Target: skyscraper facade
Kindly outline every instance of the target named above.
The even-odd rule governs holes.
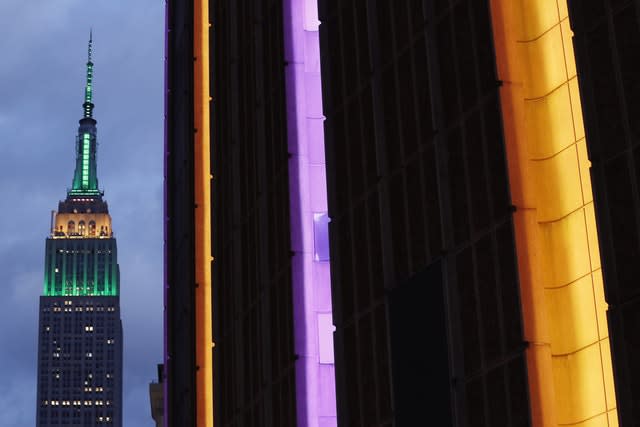
[[[211,211],[213,255],[214,418],[223,425],[304,425],[313,418],[300,395],[319,360],[335,361],[336,417],[318,418],[321,423],[366,427],[430,425],[479,426],[638,425],[640,385],[638,325],[639,319],[640,198],[637,109],[640,8],[637,0],[451,0],[318,2],[319,50],[316,43],[314,1],[222,2],[198,0],[184,3],[169,2],[170,18],[169,47],[185,49],[168,58],[169,77],[168,112],[168,140],[170,184],[181,183],[202,154],[212,161]],[[195,265],[178,250],[198,235],[192,221],[203,202],[188,198],[191,186],[166,186],[172,236],[181,262],[168,262],[173,277],[187,277]],[[195,314],[198,284],[186,283],[181,306],[171,301],[167,317],[178,341],[204,326]],[[211,152],[191,150],[199,102],[212,103]],[[322,332],[307,311],[330,316],[335,327],[333,357],[325,360],[321,348]],[[315,286],[316,264],[304,264],[307,250],[313,260],[330,259],[331,294]],[[191,55],[211,33],[212,48],[194,62],[211,60],[211,74],[197,73]],[[180,376],[169,374],[167,387],[175,397],[166,410],[177,411],[185,401]],[[328,221],[330,248],[324,255],[303,242],[321,235],[320,220]],[[169,360],[187,360],[183,367],[198,373],[197,358],[173,345]],[[322,182],[326,170],[326,206],[307,190],[305,181]],[[331,295],[331,304],[317,309],[305,288],[309,282],[314,296]],[[306,214],[313,214],[312,230],[304,229]],[[198,95],[205,79],[213,90]],[[304,9],[302,25],[290,19]],[[312,81],[323,84],[321,100]],[[197,6],[209,3],[212,14]]]
[[[327,165],[327,172],[334,307],[338,424],[348,426],[394,426],[429,425],[529,425],[527,372],[509,186],[492,41],[490,9],[487,1],[400,2],[381,0],[373,2],[319,2]]]
[[[336,422],[332,311],[324,149],[317,10],[315,1],[252,1],[233,3],[200,1],[167,3],[166,177],[166,323],[167,421],[207,426],[213,413],[218,425],[333,426]],[[213,381],[213,411],[207,413],[207,383]],[[206,338],[207,304],[212,310],[212,337]],[[212,353],[215,375],[210,374],[205,358]],[[209,264],[210,275],[197,277]],[[210,240],[211,254],[207,249],[203,240]],[[212,297],[206,297],[210,285]]]
[[[321,37],[332,250],[337,383],[340,423],[346,425],[408,425],[426,415],[444,425],[616,425],[617,416],[609,332],[603,288],[599,244],[589,170],[589,137],[585,137],[567,1],[433,1],[399,2],[379,0],[372,2],[320,2]],[[414,383],[430,384],[416,393],[411,391]],[[359,260],[360,249],[370,255]]]
[[[90,38],[84,102],[76,142],[76,164],[71,188],[67,192],[67,198],[59,202],[57,211],[52,212],[50,236],[46,239],[44,286],[43,294],[40,298],[38,356],[37,427],[64,425],[87,426],[122,426],[122,330],[119,299],[119,269],[117,261],[117,248],[107,204],[98,186],[96,157],[97,145],[96,121],[93,117],[93,81],[92,42]]]
[[[240,425],[322,427],[336,426],[331,287],[331,259],[329,251],[321,82],[317,6],[315,1],[288,0],[284,1],[247,1],[233,4],[211,1],[212,45],[211,91],[212,95],[212,172],[215,178],[212,187],[213,256],[214,365],[214,386],[216,423],[223,426]]]

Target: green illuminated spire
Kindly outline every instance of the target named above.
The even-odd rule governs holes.
[[[92,51],[92,30],[90,30],[90,37],[88,47],[88,57],[86,77],[85,96],[85,101],[83,105],[85,118],[91,118],[94,105],[93,106],[92,99],[92,84],[93,74]]]
[[[88,58],[86,76],[86,81],[84,101],[83,105],[84,115],[80,122],[76,143],[76,164],[72,187],[68,193],[71,196],[97,196],[102,194],[98,187],[96,157],[96,150],[97,146],[96,137],[97,132],[96,127],[96,122],[92,114],[94,106],[92,102],[93,88],[92,36],[91,30],[88,46]]]
[[[113,235],[107,203],[102,199],[103,193],[98,187],[97,170],[97,121],[92,117],[93,106],[93,91],[92,32],[90,32],[83,108],[84,114],[80,120],[76,140],[76,162],[72,185],[67,191],[67,199],[59,202],[57,213],[52,215],[51,234],[46,243],[44,289],[43,296],[119,296],[119,272],[116,241]]]

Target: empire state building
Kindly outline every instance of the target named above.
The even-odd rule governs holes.
[[[43,294],[40,298],[39,316],[37,413],[37,426],[122,426],[122,333],[119,298],[119,269],[117,261],[117,248],[107,204],[98,186],[96,157],[97,145],[96,121],[93,117],[93,82],[92,40],[90,36],[83,108],[76,139],[76,161],[72,184],[65,199],[59,202],[58,210],[52,213],[50,235],[46,240]]]

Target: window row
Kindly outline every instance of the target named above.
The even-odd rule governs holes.
[[[67,227],[66,234],[72,236],[70,235],[78,236],[76,235],[85,236],[85,235],[92,236],[107,236],[109,232],[108,226],[101,225],[98,235],[97,232],[97,227],[95,221],[89,221],[88,224],[83,220],[79,221],[76,228],[76,222],[71,220],[67,223]],[[61,224],[56,231],[57,234],[64,234],[64,228]]]

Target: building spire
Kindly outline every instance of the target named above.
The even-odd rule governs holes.
[[[92,32],[90,29],[90,34],[88,46],[88,54],[85,93],[83,106],[84,114],[80,122],[76,144],[76,164],[72,186],[68,193],[69,196],[88,196],[92,197],[101,196],[102,194],[98,187],[96,156],[97,149],[96,131],[96,121],[92,115],[94,106],[92,99],[93,90],[92,85],[93,76],[92,47]]]
[[[85,97],[83,105],[84,113],[84,118],[92,118],[92,113],[94,105],[92,102],[92,94],[93,90],[92,85],[93,73],[92,50],[92,29],[90,29],[90,36],[88,46],[88,56],[86,76]]]

